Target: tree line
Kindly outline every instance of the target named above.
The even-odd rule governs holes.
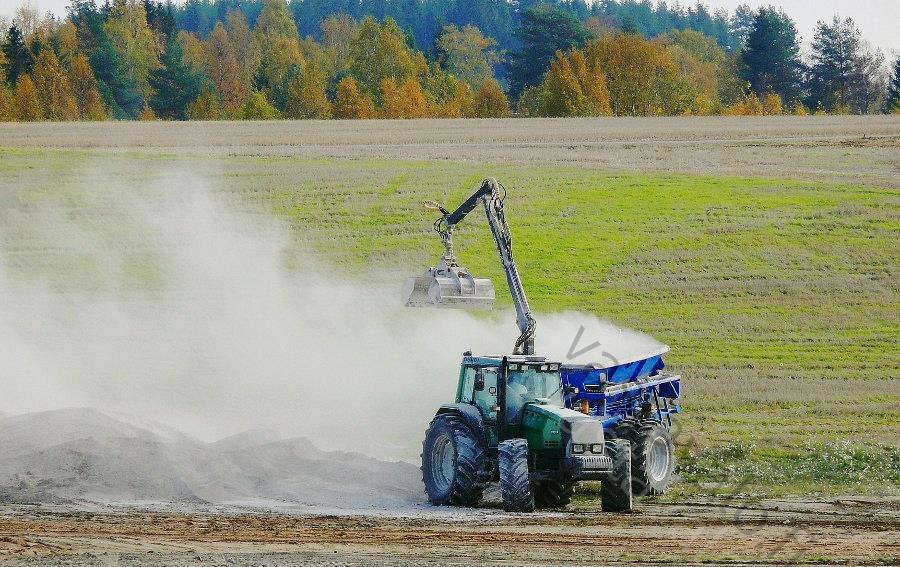
[[[648,2],[601,0],[589,6],[581,0],[542,4],[502,0],[364,0],[350,4],[331,0],[191,0],[180,6],[155,0],[113,0],[98,6],[94,0],[73,0],[65,19],[37,15],[26,3],[11,22],[0,22],[0,120],[205,119],[489,117],[521,116],[652,116],[663,115],[857,113],[900,112],[900,59],[886,70],[884,56],[863,40],[852,20],[836,18],[818,24],[809,61],[802,61],[796,26],[782,10],[741,6],[730,17],[722,11],[711,14],[700,4],[686,9]]]

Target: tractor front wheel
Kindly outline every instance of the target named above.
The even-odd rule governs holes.
[[[607,454],[613,461],[613,469],[609,476],[601,481],[601,507],[603,511],[612,512],[627,512],[632,510],[633,504],[631,466],[631,450],[629,441],[621,439],[611,439],[606,441],[605,447]]]
[[[504,510],[508,512],[532,512],[535,508],[535,500],[531,488],[528,464],[528,447],[526,439],[511,439],[501,442],[498,447],[499,470],[501,493]]]
[[[426,493],[430,502],[435,505],[451,505],[472,506],[478,503],[487,484],[478,478],[486,465],[486,456],[483,442],[461,418],[448,414],[441,414],[433,419],[426,433],[423,445],[421,469]]]

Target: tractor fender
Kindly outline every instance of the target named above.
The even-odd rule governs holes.
[[[487,433],[481,413],[475,406],[465,403],[454,403],[452,404],[446,404],[441,406],[436,413],[436,415],[449,414],[456,414],[462,417],[465,421],[479,437],[484,441],[486,447],[488,442]]]

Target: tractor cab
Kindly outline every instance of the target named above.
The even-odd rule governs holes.
[[[487,427],[493,433],[490,445],[495,445],[502,428],[505,437],[516,436],[520,433],[523,413],[527,405],[532,403],[564,408],[564,394],[559,363],[547,361],[541,356],[484,357],[466,355],[463,360],[457,392],[457,403],[471,404],[476,407],[485,423],[494,427]]]

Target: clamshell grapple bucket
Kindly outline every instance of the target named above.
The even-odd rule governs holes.
[[[437,267],[431,268],[422,276],[408,278],[404,285],[403,296],[407,307],[434,307],[468,309],[491,309],[496,298],[494,286],[489,279],[475,278],[463,268],[456,266],[445,257]]]

